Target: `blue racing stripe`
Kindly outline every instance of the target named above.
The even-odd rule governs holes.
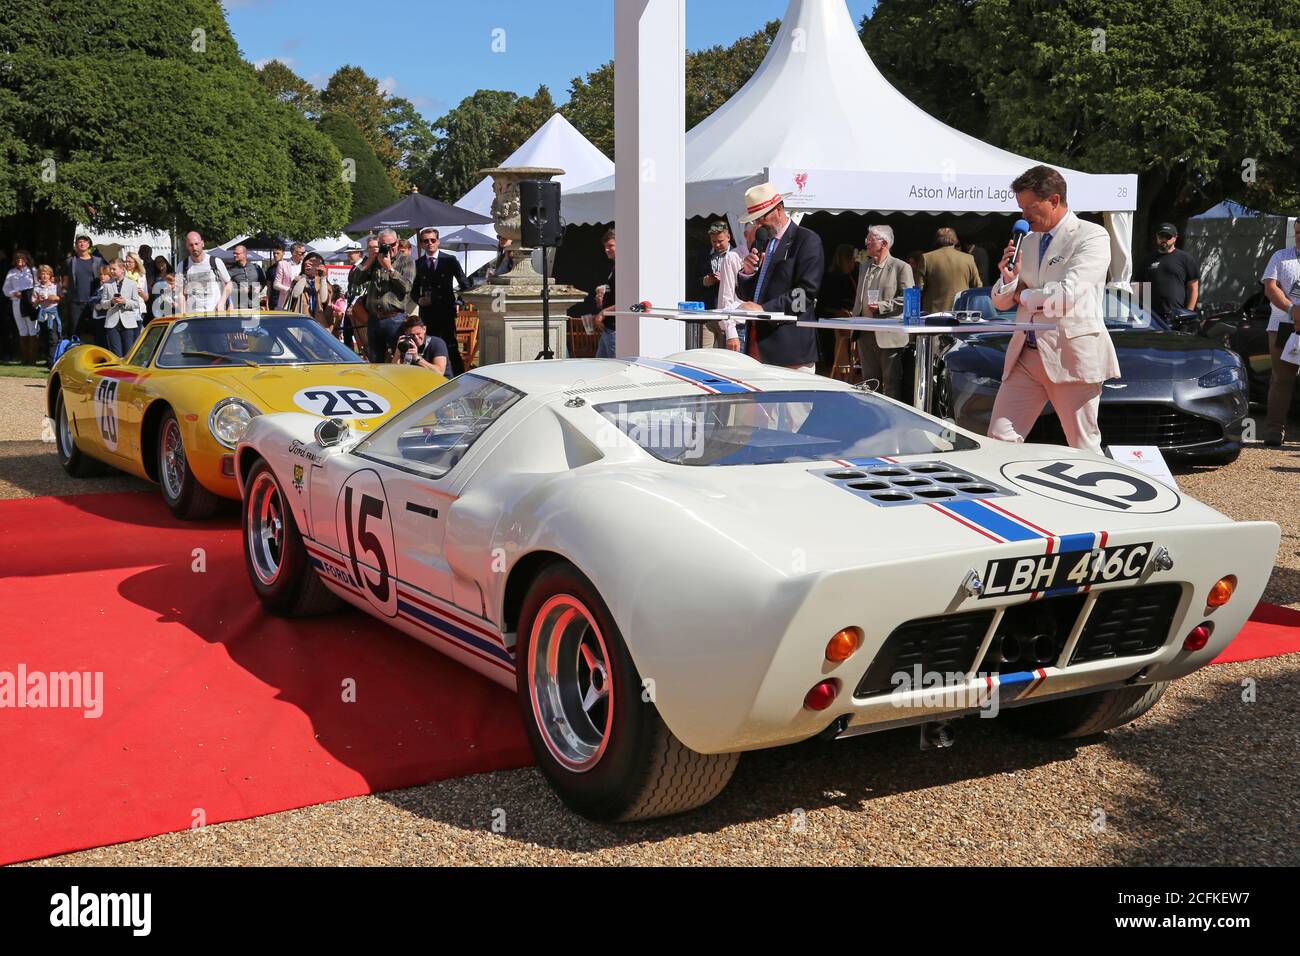
[[[1068,552],[1091,551],[1095,543],[1095,533],[1082,533],[1061,536],[1059,551],[1064,553]]]
[[[842,458],[841,461],[847,462],[856,467],[866,467],[886,465],[892,464],[880,458]]]
[[[626,360],[631,364],[671,373],[695,384],[705,386],[721,394],[741,394],[753,392],[757,390],[694,367],[645,358]]]
[[[403,600],[399,596],[398,611],[433,627],[459,642],[472,646],[514,667],[514,660],[504,648],[444,618],[438,616],[420,607]]]
[[[940,507],[946,508],[954,513],[979,526],[1010,541],[1042,540],[1044,536],[1004,516],[976,500],[959,500],[950,502],[944,502]]]

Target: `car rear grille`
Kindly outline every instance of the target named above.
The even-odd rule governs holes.
[[[1100,593],[1069,663],[1074,664],[1112,658],[1147,654],[1161,647],[1168,637],[1171,620],[1181,597],[1182,586],[1172,583],[1109,590]]]
[[[1135,445],[1149,445],[1164,448],[1213,442],[1224,439],[1224,429],[1220,423],[1160,404],[1136,403],[1103,403],[1099,407],[1099,422],[1102,444]],[[1058,418],[1053,414],[1045,414],[1038,419],[1028,438],[1030,442],[1065,444],[1065,438]]]
[[[895,686],[893,679],[895,674],[904,673],[914,681],[914,668],[919,665],[922,674],[965,672],[969,670],[994,615],[993,609],[912,620],[896,628],[885,641],[855,691],[855,696],[864,697],[891,692]]]
[[[995,613],[992,609],[916,619],[902,624],[888,636],[853,693],[858,698],[888,694],[896,687],[896,675],[905,674],[911,687],[916,685],[918,666],[921,676],[963,674],[970,670]],[[1172,583],[1121,588],[1099,592],[1069,664],[1151,653],[1164,644],[1181,595],[1182,585]],[[1055,664],[1087,600],[1083,593],[1029,601],[1007,606],[978,671],[985,674],[1018,672]]]

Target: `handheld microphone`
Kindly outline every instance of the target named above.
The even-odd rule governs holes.
[[[770,226],[764,225],[756,229],[754,244],[753,248],[761,253],[765,252],[772,238],[774,238],[774,233]]]
[[[1014,244],[1014,249],[1011,257],[1008,261],[1008,268],[1014,266],[1019,256],[1022,243],[1026,235],[1031,231],[1029,223],[1024,219],[1019,219],[1014,224],[1012,230],[1012,240]]]

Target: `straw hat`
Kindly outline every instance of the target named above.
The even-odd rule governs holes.
[[[769,181],[750,188],[746,191],[745,196],[746,214],[740,217],[740,222],[747,224],[760,218],[790,195],[790,193],[780,194]]]

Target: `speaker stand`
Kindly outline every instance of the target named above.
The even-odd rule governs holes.
[[[543,349],[536,355],[534,360],[552,360],[555,356],[550,347],[549,298],[548,275],[549,277],[547,246],[541,246],[542,256],[542,306],[543,328]]]

